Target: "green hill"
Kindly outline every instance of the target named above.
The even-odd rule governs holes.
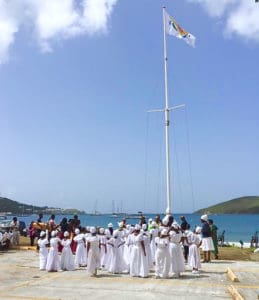
[[[48,206],[44,206],[42,207],[24,204],[7,198],[1,197],[0,198],[0,213],[9,213],[13,215],[36,214],[41,213],[48,214],[52,213],[57,214],[78,214],[85,213],[85,212],[75,209],[49,208]]]
[[[205,208],[203,208],[195,212],[196,213],[202,214],[206,213],[215,214],[259,214],[259,196],[246,196],[244,197],[236,198],[228,201],[217,204],[216,205]]]

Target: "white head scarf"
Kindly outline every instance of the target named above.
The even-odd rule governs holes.
[[[165,229],[164,228],[161,232],[161,235],[167,235],[168,231]]]
[[[45,231],[41,231],[40,233],[40,237],[42,237],[46,235]]]
[[[200,226],[198,226],[195,228],[195,232],[198,234],[200,234],[202,229]]]
[[[69,232],[67,231],[64,232],[64,237],[68,237],[69,236]]]
[[[169,215],[167,215],[163,218],[162,223],[165,227],[166,226],[168,225],[169,219]]]
[[[96,233],[96,228],[94,227],[90,227],[90,233],[92,234]]]
[[[77,235],[81,232],[80,231],[77,227],[75,230],[75,234]]]
[[[141,226],[138,224],[135,225],[135,230],[141,230]]]
[[[205,221],[206,223],[208,220],[208,215],[206,214],[201,216],[201,220]]]

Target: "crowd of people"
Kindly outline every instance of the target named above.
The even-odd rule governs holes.
[[[133,226],[127,223],[123,218],[115,229],[112,223],[107,224],[107,228],[97,227],[81,227],[77,214],[69,221],[64,217],[58,226],[55,223],[55,217],[53,214],[48,222],[48,229],[44,230],[38,229],[39,269],[53,272],[61,270],[66,271],[72,271],[81,267],[85,268],[89,276],[96,276],[99,269],[105,270],[108,272],[117,274],[128,274],[133,277],[148,277],[150,271],[154,269],[156,278],[160,278],[179,277],[185,270],[187,264],[192,270],[193,274],[198,274],[201,268],[200,247],[203,252],[203,262],[207,263],[211,261],[211,252],[213,251],[216,259],[218,258],[217,239],[215,239],[217,229],[212,220],[209,220],[207,215],[201,216],[201,226],[196,226],[193,231],[184,216],[181,217],[181,222],[177,223],[171,215],[167,215],[161,220],[158,214],[154,220],[149,218],[148,223],[143,215],[141,217],[139,223]],[[42,216],[39,216],[38,223],[41,223]]]

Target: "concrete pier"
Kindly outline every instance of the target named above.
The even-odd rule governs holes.
[[[88,277],[84,268],[79,269],[71,272],[57,272],[49,273],[45,271],[39,271],[38,267],[39,261],[37,252],[29,250],[11,250],[0,254],[0,299],[36,299],[40,300],[75,299],[129,300],[142,299],[148,300],[159,299],[232,299],[229,287],[232,285],[239,294],[245,299],[257,299],[259,294],[259,262],[225,261],[213,261],[210,263],[202,264],[202,270],[200,275],[192,274],[191,270],[186,266],[186,270],[180,278],[164,279],[155,279],[153,271],[148,278],[132,278],[128,275],[110,274],[104,271],[98,271],[97,277]],[[238,278],[239,282],[233,282],[228,278],[227,273],[228,267],[232,270]]]

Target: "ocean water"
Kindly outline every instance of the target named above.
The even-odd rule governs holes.
[[[215,215],[213,214],[208,217],[213,220],[214,224],[218,227],[218,234],[221,234],[224,229],[225,231],[225,242],[238,242],[241,240],[247,243],[251,241],[251,238],[257,230],[259,233],[259,215],[239,215],[225,214]],[[82,226],[97,226],[106,227],[109,222],[113,223],[114,228],[118,228],[118,223],[121,219],[121,217],[113,217],[107,214],[108,215],[98,215],[94,216],[90,215],[78,215]],[[191,225],[191,229],[195,228],[196,225],[201,225],[200,219],[200,215],[196,214],[174,214],[175,220],[180,223],[180,216],[185,215],[187,222]],[[29,216],[22,216],[17,219],[25,221],[28,227],[31,221],[36,221],[38,217],[37,215],[31,215]],[[74,216],[72,215],[57,215],[55,220],[57,224],[61,221],[63,217],[67,217],[68,220]],[[132,219],[127,219],[127,224],[135,224],[139,222],[137,218]],[[145,214],[147,220],[150,218],[154,218],[156,214]],[[47,221],[50,215],[45,215],[43,219],[44,222]],[[162,219],[164,215],[160,213],[161,219]]]

